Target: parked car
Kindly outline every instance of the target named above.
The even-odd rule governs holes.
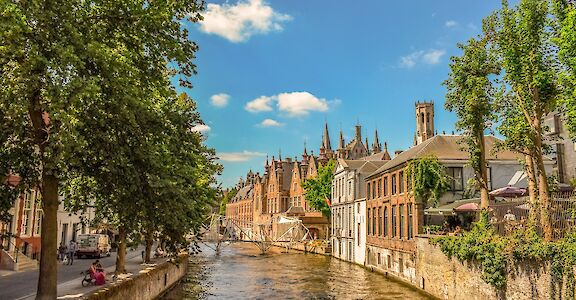
[[[75,255],[78,257],[94,257],[99,258],[103,256],[110,256],[110,252],[111,248],[109,241],[108,236],[104,234],[81,234],[77,236],[78,248]]]

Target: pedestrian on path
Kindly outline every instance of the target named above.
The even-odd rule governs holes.
[[[58,250],[59,255],[59,259],[62,263],[64,260],[65,256],[67,252],[67,248],[64,241],[62,241]]]
[[[75,241],[73,240],[71,240],[68,247],[68,265],[72,265],[74,260],[74,256],[77,250],[77,245]]]

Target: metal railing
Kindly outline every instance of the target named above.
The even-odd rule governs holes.
[[[532,208],[527,196],[509,201],[491,204],[489,210],[489,217],[497,232],[501,235],[508,235],[516,231],[527,227]],[[560,193],[552,193],[549,210],[552,230],[552,237],[554,240],[561,239],[573,231],[576,224],[576,192],[564,192]],[[535,227],[539,235],[543,235],[543,228],[538,214],[535,215]]]

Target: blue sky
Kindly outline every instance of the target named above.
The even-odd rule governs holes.
[[[201,24],[188,24],[191,39],[197,41],[200,47],[197,57],[198,74],[192,78],[193,89],[179,89],[189,94],[198,104],[198,108],[207,126],[199,129],[205,132],[208,145],[215,148],[225,169],[220,179],[224,187],[232,185],[250,169],[261,172],[267,155],[278,157],[279,148],[283,157],[300,157],[305,140],[309,149],[318,154],[324,120],[328,121],[333,147],[337,146],[338,133],[341,127],[348,139],[354,135],[354,126],[358,120],[372,143],[374,128],[378,128],[381,142],[387,141],[390,152],[409,148],[412,144],[415,126],[414,101],[431,100],[435,101],[436,127],[439,131],[452,132],[455,116],[443,109],[445,89],[441,84],[447,77],[449,57],[461,54],[455,45],[481,33],[481,20],[499,7],[500,1],[423,0],[415,1],[358,1],[353,3],[338,0],[284,1],[241,0],[237,1],[209,1]]]

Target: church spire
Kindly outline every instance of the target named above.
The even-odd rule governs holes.
[[[322,147],[328,152],[332,150],[330,140],[329,132],[328,128],[328,124],[329,123],[325,122],[325,126],[322,139]]]
[[[384,147],[383,151],[384,153],[382,157],[383,160],[391,160],[391,157],[389,153],[388,152],[387,142],[384,142]]]
[[[374,154],[377,153],[381,152],[382,149],[381,148],[379,141],[378,132],[376,128],[375,130],[375,135],[372,147],[372,151]]]

